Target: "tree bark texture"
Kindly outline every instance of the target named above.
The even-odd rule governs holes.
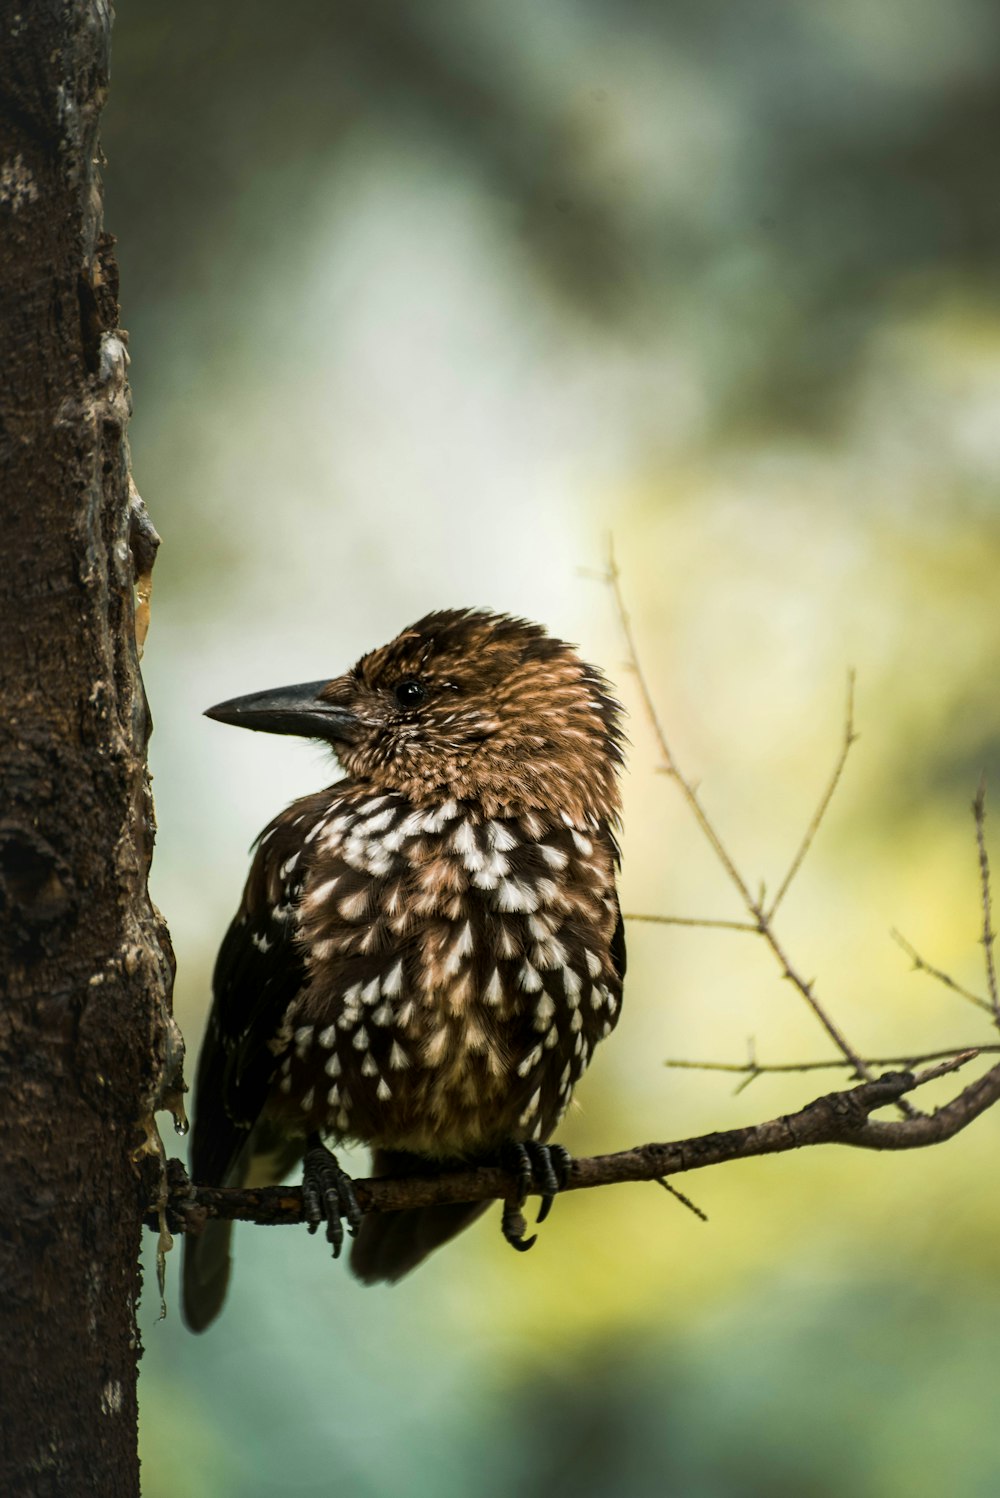
[[[139,1492],[136,1423],[138,1260],[142,1222],[160,1163],[152,1110],[170,1100],[180,1067],[179,1039],[170,1014],[172,963],[166,933],[145,889],[155,826],[144,759],[150,724],[138,666],[136,595],[143,615],[157,539],[131,483],[125,429],[129,410],[126,335],[118,330],[117,272],[111,239],[103,233],[97,124],[107,91],[111,9],[106,0],[3,0],[0,9],[0,468],[2,475],[0,598],[0,953],[3,998],[0,1007],[0,1492],[42,1498],[97,1493],[113,1498]]]

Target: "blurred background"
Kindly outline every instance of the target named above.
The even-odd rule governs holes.
[[[737,902],[658,762],[602,570],[612,532],[645,668],[671,742],[748,879],[777,888],[839,750],[848,667],[856,667],[859,739],[815,848],[782,908],[778,933],[858,1049],[878,1057],[991,1040],[985,1015],[912,968],[888,933],[896,925],[932,962],[981,989],[980,914],[970,801],[984,768],[1000,790],[1000,301],[1000,10],[989,0],[672,0],[393,4],[133,1],[119,8],[105,140],[108,227],[120,237],[123,319],[131,334],[134,476],[163,538],[144,668],[156,729],[151,748],[160,830],[153,885],[178,947],[177,1010],[195,1066],[215,949],[240,895],[250,841],[281,804],[333,777],[317,747],[229,731],[199,717],[206,705],[247,690],[334,674],[431,607],[482,605],[537,617],[607,669],[631,712],[623,893],[626,911],[738,918]],[[142,1445],[146,1496],[405,1495],[977,1495],[1000,1491],[995,1364],[1000,1337],[1000,1199],[994,1188],[1000,1116],[937,1150],[881,1157],[834,1148],[715,1169],[680,1182],[710,1217],[704,1225],[653,1184],[579,1193],[558,1204],[533,1253],[518,1259],[501,1243],[496,1212],[394,1290],[361,1288],[304,1232],[242,1228],[224,1317],[200,1340],[180,1324],[174,1253],[162,1323],[150,1263],[143,1314]],[[760,944],[747,935],[634,924],[624,1020],[585,1080],[561,1137],[578,1154],[753,1122],[799,1106],[844,1076],[762,1078],[734,1097],[732,1076],[666,1070],[668,1057],[742,1061],[751,1036],[762,1061],[825,1059],[830,1045]]]

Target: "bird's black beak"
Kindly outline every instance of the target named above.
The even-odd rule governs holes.
[[[274,689],[232,699],[207,709],[204,716],[220,722],[257,731],[322,739],[334,744],[350,742],[358,725],[358,718],[348,710],[325,701],[320,694],[330,684],[329,680]]]

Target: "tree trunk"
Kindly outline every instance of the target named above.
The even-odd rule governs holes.
[[[18,8],[6,0],[0,11],[0,466],[2,476],[0,795],[0,951],[4,995],[0,1015],[0,1382],[3,1392],[0,1492],[38,1497],[138,1493],[136,1423],[138,1257],[142,1219],[160,1166],[152,1110],[173,1100],[181,1049],[169,1010],[172,969],[168,938],[145,890],[154,829],[144,755],[150,724],[138,666],[136,588],[142,622],[157,539],[131,486],[125,428],[129,408],[125,335],[117,330],[117,267],[103,225],[97,125],[107,89],[111,10],[107,0],[38,0]]]

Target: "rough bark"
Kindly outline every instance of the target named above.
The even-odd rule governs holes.
[[[100,0],[37,0],[18,9],[6,0],[0,14],[0,467],[2,478],[0,793],[0,1098],[0,1359],[3,1399],[0,1491],[37,1498],[137,1494],[136,1401],[140,1233],[159,1163],[152,1117],[178,1075],[177,1035],[169,1012],[172,966],[166,933],[145,891],[154,828],[144,754],[150,726],[139,670],[135,630],[137,581],[147,585],[157,540],[131,484],[125,430],[129,407],[126,336],[118,330],[117,273],[110,238],[103,233],[97,123],[107,91],[111,8]]]

